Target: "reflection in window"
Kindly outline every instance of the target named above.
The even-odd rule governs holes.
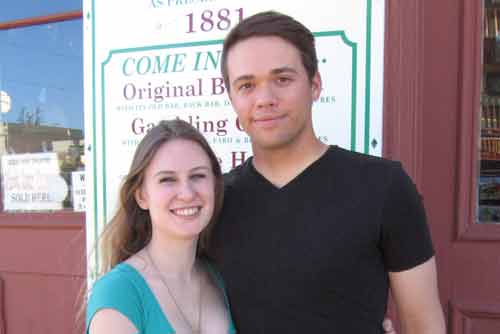
[[[2,207],[4,211],[84,210],[84,159],[82,51],[82,20],[78,19],[56,23],[0,31],[0,44],[2,48],[0,55],[0,148],[2,184]]]

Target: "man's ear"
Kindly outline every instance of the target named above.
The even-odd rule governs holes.
[[[313,100],[315,101],[320,97],[322,89],[322,80],[319,72],[315,72],[317,73],[312,77],[311,82],[311,87]]]
[[[226,93],[229,101],[232,105],[232,91],[228,90],[226,90]]]
[[[149,209],[148,202],[143,193],[142,187],[140,187],[136,189],[134,195],[136,201],[139,207],[144,210],[148,210]]]

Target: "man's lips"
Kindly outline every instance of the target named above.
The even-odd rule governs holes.
[[[260,126],[272,126],[284,119],[287,116],[285,115],[276,115],[271,116],[265,116],[254,118],[253,122],[257,125]]]

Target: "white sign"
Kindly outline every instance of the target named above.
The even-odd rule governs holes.
[[[0,112],[3,113],[8,113],[11,109],[11,105],[12,103],[11,98],[7,93],[7,92],[0,90]]]
[[[204,134],[220,159],[223,170],[227,171],[252,155],[249,138],[239,127],[224,88],[220,72],[222,41],[230,29],[243,18],[264,10],[276,10],[292,16],[306,25],[315,35],[323,88],[321,96],[313,107],[313,121],[316,133],[323,142],[374,155],[382,155],[382,109],[384,18],[384,0],[312,0],[308,1],[266,0],[243,1],[231,0],[144,0],[106,1],[84,0],[85,86],[85,122],[87,146],[92,148],[87,171],[88,189],[87,233],[91,247],[101,227],[94,223],[109,221],[117,202],[118,190],[123,177],[127,172],[136,146],[149,129],[163,119],[179,118],[189,122]]]
[[[71,173],[71,183],[73,208],[75,212],[85,212],[86,206],[86,198],[85,175],[85,171],[77,171]]]
[[[63,202],[68,193],[68,187],[66,181],[61,177],[60,172],[59,165],[56,153],[37,153],[33,154],[3,155],[1,158],[3,193],[3,203],[5,211],[14,211],[19,210],[30,211],[61,210],[63,207]]]

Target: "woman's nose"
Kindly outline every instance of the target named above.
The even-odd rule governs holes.
[[[184,181],[186,182],[181,182],[178,189],[177,197],[182,200],[187,201],[193,199],[196,193],[192,183],[188,181]]]

